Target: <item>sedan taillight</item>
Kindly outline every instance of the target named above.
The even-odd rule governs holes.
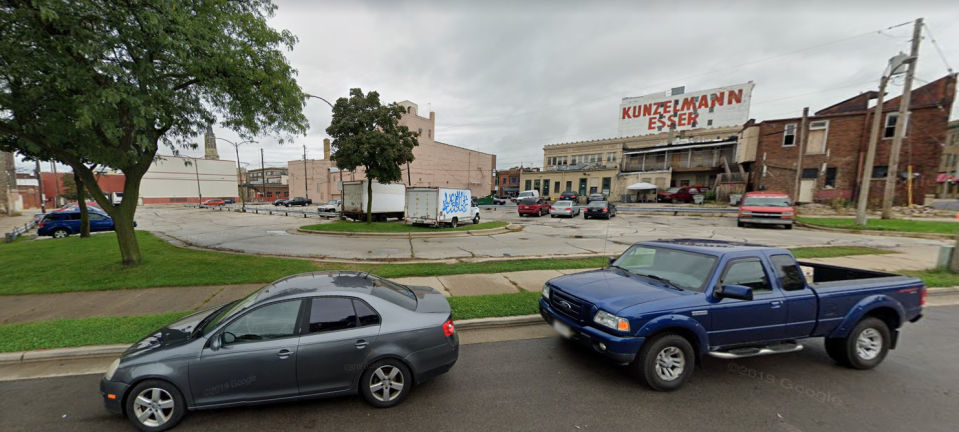
[[[44,226],[45,222],[44,221],[40,221],[42,222],[39,222],[38,227],[42,228]]]
[[[603,211],[606,212],[608,211],[608,208],[603,208]]]
[[[572,209],[568,207],[569,208],[564,209],[568,211],[571,210],[572,210]]]
[[[443,323],[443,330],[446,337],[449,337],[455,334],[455,330],[453,320],[451,317],[450,319]]]

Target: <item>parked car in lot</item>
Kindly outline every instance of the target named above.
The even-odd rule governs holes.
[[[820,264],[797,262],[788,250],[707,240],[688,239],[637,243],[603,269],[554,278],[543,285],[540,315],[564,336],[580,342],[620,364],[628,364],[654,391],[676,390],[687,381],[704,354],[725,359],[800,351],[802,338],[824,338],[827,355],[842,365],[857,369],[870,369],[881,363],[890,349],[895,349],[901,325],[921,319],[927,291],[921,280],[913,277]],[[808,282],[801,267],[813,271]]]
[[[591,194],[587,196],[587,204],[594,201],[605,201],[606,199],[605,195],[604,195],[600,193],[594,193],[596,194]]]
[[[202,202],[202,205],[207,206],[222,206],[226,204],[224,200],[220,199],[209,199]]]
[[[318,205],[318,212],[327,212],[331,213],[340,212],[342,202],[339,200],[332,200],[324,204]]]
[[[306,206],[312,204],[312,200],[307,198],[299,197],[294,197],[293,199],[286,201],[284,205],[288,207],[293,206]]]
[[[690,203],[694,202],[693,195],[704,194],[710,190],[711,188],[707,186],[685,186],[681,187],[673,187],[657,193],[657,202],[686,203]]]
[[[275,206],[287,206],[287,203],[288,201],[284,199],[276,199],[278,200],[274,200],[272,204]]]
[[[514,202],[518,203],[524,199],[529,198],[539,198],[540,194],[538,190],[528,190],[526,191],[520,192],[517,196],[513,198]]]
[[[781,225],[786,229],[792,229],[795,214],[795,210],[788,194],[779,192],[772,192],[759,191],[755,192],[749,192],[744,195],[739,208],[738,221],[737,226],[744,227],[748,224],[771,225]]]
[[[535,197],[537,198],[526,198],[519,201],[518,209],[518,213],[520,217],[527,215],[534,215],[541,216],[545,214],[549,214],[551,205],[546,199]]]
[[[602,218],[609,219],[616,216],[617,211],[616,207],[613,203],[606,201],[593,201],[586,206],[583,213],[584,219],[595,218]]]
[[[550,212],[551,217],[563,216],[574,217],[579,215],[580,211],[579,207],[577,207],[573,201],[564,200],[560,200],[555,202],[551,205]]]
[[[81,215],[80,211],[57,211],[59,212],[48,213],[40,222],[38,226],[37,235],[42,236],[50,236],[56,238],[65,238],[72,234],[76,234],[80,233]],[[101,211],[96,211],[91,208],[88,214],[91,232],[110,231],[114,231],[115,227],[114,220],[110,217]],[[136,226],[135,220],[133,225]]]
[[[234,406],[355,394],[359,393],[372,406],[385,409],[400,404],[415,386],[449,371],[458,359],[459,342],[449,304],[443,295],[430,287],[405,286],[361,272],[331,271],[290,276],[267,285],[243,299],[194,313],[155,331],[134,344],[109,366],[99,385],[106,411],[127,417],[132,424],[143,431],[160,431],[174,427],[189,410]]]
[[[230,199],[227,199],[223,200],[225,204],[229,205],[231,204],[235,204],[235,201]]]
[[[559,200],[568,200],[578,204],[579,195],[578,193],[573,191],[568,190],[563,192],[559,195]]]

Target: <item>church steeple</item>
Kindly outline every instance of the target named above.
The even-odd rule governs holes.
[[[208,124],[207,129],[205,135],[205,159],[219,160],[216,144],[216,139],[212,129],[212,124]]]

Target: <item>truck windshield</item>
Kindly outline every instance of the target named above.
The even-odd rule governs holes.
[[[633,246],[616,259],[613,266],[639,276],[651,276],[662,279],[679,288],[701,292],[705,292],[705,286],[717,261],[716,257],[690,252],[647,246]]]
[[[788,198],[784,197],[747,197],[743,202],[742,206],[771,207],[790,207],[791,205]]]

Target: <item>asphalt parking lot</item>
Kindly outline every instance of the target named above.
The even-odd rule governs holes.
[[[812,341],[799,353],[726,360],[707,358],[684,388],[672,393],[656,393],[639,384],[626,370],[557,337],[464,345],[454,368],[449,373],[415,388],[403,405],[388,410],[372,408],[358,396],[197,412],[189,414],[175,430],[198,431],[277,430],[441,430],[553,430],[645,430],[653,424],[656,430],[697,431],[954,431],[959,419],[959,367],[954,360],[959,354],[959,306],[929,308],[924,320],[904,326],[900,344],[877,369],[866,371],[849,370],[829,361],[819,341]],[[0,382],[0,431],[134,431],[125,419],[107,414],[102,406],[96,375]]]
[[[515,209],[482,210],[482,221],[506,221],[523,226],[523,231],[502,234],[439,238],[348,238],[296,233],[296,227],[325,221],[292,213],[288,216],[244,213],[180,207],[147,207],[139,210],[136,217],[140,228],[163,234],[197,246],[249,253],[324,258],[361,259],[441,259],[486,257],[555,256],[604,253],[617,254],[637,241],[677,238],[702,238],[745,242],[784,247],[829,245],[852,245],[891,248],[933,247],[948,243],[943,241],[821,232],[797,229],[787,230],[777,227],[737,228],[735,217],[705,217],[638,214],[624,211],[610,220],[556,217],[519,217]]]

